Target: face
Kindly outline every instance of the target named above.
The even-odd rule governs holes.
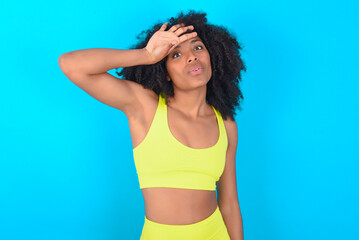
[[[172,80],[174,88],[186,90],[197,88],[202,86],[206,86],[212,75],[212,72],[209,53],[201,39],[198,36],[185,41],[180,44],[168,54],[166,62],[166,66],[168,73],[167,80]]]

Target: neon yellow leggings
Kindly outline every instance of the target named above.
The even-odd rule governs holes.
[[[142,233],[140,240],[230,240],[227,230],[220,211],[218,205],[216,210],[207,218],[202,221],[191,224],[185,225],[173,225],[165,224],[154,222],[150,220],[145,216],[145,222],[143,226]]]

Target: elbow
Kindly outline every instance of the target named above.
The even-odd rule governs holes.
[[[60,68],[62,71],[63,72],[65,73],[65,67],[66,69],[65,64],[65,54],[63,54],[59,56],[58,59],[58,64]]]
[[[61,55],[58,58],[58,64],[62,72],[66,75],[68,75],[71,71],[71,67],[70,69],[71,65],[72,65],[68,56],[68,53],[65,53]]]

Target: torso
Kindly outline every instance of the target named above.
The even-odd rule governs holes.
[[[164,224],[168,224],[179,225],[196,223],[210,216],[215,210],[217,206],[217,202],[216,191],[170,188],[143,188],[142,192],[145,204],[145,213],[147,218],[152,221]],[[187,119],[177,111],[168,107],[167,113],[168,123],[172,135],[180,142],[192,148],[206,148],[214,145],[217,141],[219,136],[218,127],[216,120],[216,116],[209,104],[208,108],[209,115],[199,119],[194,122]],[[140,108],[143,109],[136,112],[136,116],[128,117],[129,125],[133,148],[140,144],[147,134],[156,111],[158,103],[158,97],[153,91],[145,105],[147,106]],[[208,129],[214,129],[209,132]]]

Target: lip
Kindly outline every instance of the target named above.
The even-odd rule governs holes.
[[[191,74],[196,75],[202,73],[203,69],[204,68],[200,65],[196,65],[192,67],[191,68],[189,72]],[[195,71],[194,70],[196,69],[199,68],[199,70]]]

